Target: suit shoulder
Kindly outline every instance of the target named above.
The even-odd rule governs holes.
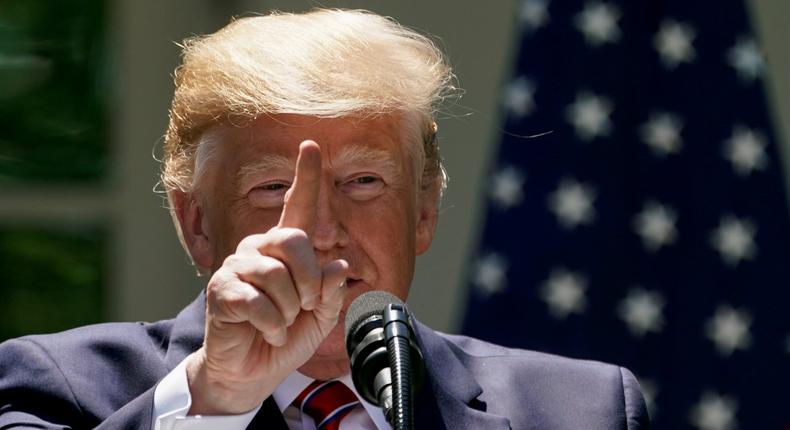
[[[592,360],[577,359],[538,351],[507,347],[467,336],[438,333],[441,337],[445,339],[453,350],[461,359],[474,360],[485,360],[485,359],[510,361],[516,363],[521,362],[530,363],[536,366],[546,366],[560,370],[573,369],[583,369],[594,372],[599,370],[620,373],[619,366]]]
[[[487,393],[486,397],[506,403],[508,408],[519,408],[526,404],[534,406],[536,410],[555,410],[561,404],[566,416],[581,419],[600,419],[602,423],[619,421],[627,423],[628,429],[643,429],[649,427],[647,412],[639,385],[631,372],[623,367],[598,361],[575,359],[536,351],[505,347],[465,336],[440,334],[454,353],[475,378]]]
[[[166,320],[154,323],[107,323],[88,325],[56,333],[30,335],[4,342],[0,347],[11,347],[23,344],[35,345],[37,350],[48,355],[55,361],[71,356],[80,355],[84,358],[94,355],[112,355],[123,354],[144,349],[153,352],[163,353],[169,337],[172,320]]]
[[[164,321],[157,323],[110,323],[91,325],[52,334],[32,335],[9,340],[0,344],[0,398],[5,403],[4,396],[18,397],[22,392],[31,403],[39,402],[43,399],[77,405],[75,409],[90,415],[107,415],[156,383],[159,377],[168,372],[163,355],[168,342],[170,322]]]
[[[202,293],[173,319],[150,323],[111,323],[91,325],[53,334],[27,336],[0,343],[0,427],[7,423],[23,423],[40,426],[44,423],[61,423],[68,428],[91,428],[108,419],[129,424],[150,422],[150,408],[156,383],[186,356],[201,345],[204,326],[204,297]],[[123,428],[137,428],[137,425],[128,425]],[[109,425],[113,428],[122,428],[117,425]]]

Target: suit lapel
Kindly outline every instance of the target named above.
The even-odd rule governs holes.
[[[464,428],[509,429],[511,424],[507,418],[487,413],[487,405],[480,398],[484,390],[451,349],[447,342],[434,331],[414,320],[415,332],[423,353],[428,378],[423,391],[419,396],[415,413],[415,428],[444,428],[451,429]],[[442,421],[443,427],[436,426]],[[434,412],[438,410],[441,416]],[[420,425],[420,419],[425,421]]]
[[[273,397],[270,397],[265,400],[261,408],[247,427],[247,430],[288,430],[287,424]]]
[[[173,323],[173,327],[170,334],[169,345],[165,357],[165,361],[169,370],[173,369],[190,354],[198,349],[202,346],[204,336],[205,320],[205,290],[202,290],[198,297],[178,314]]]

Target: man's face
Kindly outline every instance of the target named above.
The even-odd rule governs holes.
[[[285,193],[292,182],[299,144],[305,140],[313,140],[320,146],[322,155],[321,180],[316,219],[312,239],[315,251],[322,266],[333,259],[344,259],[349,263],[347,299],[338,325],[318,349],[310,363],[318,364],[323,360],[346,360],[342,324],[348,304],[359,295],[370,290],[387,291],[405,300],[412,280],[415,256],[427,250],[433,236],[436,196],[420,193],[415,164],[405,143],[404,128],[398,116],[382,116],[370,119],[347,118],[325,119],[294,115],[261,117],[245,128],[217,126],[209,131],[209,138],[218,139],[216,149],[199,187],[202,210],[202,228],[209,241],[208,263],[213,271],[219,268],[226,257],[233,253],[241,240],[251,234],[265,233],[279,222]]]

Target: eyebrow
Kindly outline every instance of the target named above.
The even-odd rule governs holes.
[[[295,168],[295,164],[288,158],[284,156],[275,154],[267,154],[255,161],[242,166],[236,176],[237,183],[242,184],[246,183],[248,179],[262,172],[273,170],[278,170],[293,171]]]
[[[353,164],[376,164],[382,167],[390,170],[394,173],[398,171],[396,164],[392,159],[389,153],[383,150],[367,148],[359,145],[347,145],[342,148],[337,155],[330,160],[330,164],[335,160],[342,163]]]
[[[386,169],[393,175],[399,178],[397,166],[387,151],[376,149],[367,148],[360,145],[346,145],[334,156],[329,161],[331,166],[335,161],[342,164],[360,164],[367,165],[374,164]],[[274,170],[294,172],[296,163],[287,157],[276,154],[267,154],[255,161],[242,166],[236,176],[236,180],[238,184],[244,184],[252,177],[263,172]]]

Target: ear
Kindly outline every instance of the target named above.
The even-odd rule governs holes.
[[[432,242],[435,232],[438,216],[438,210],[441,192],[441,182],[438,180],[432,184],[422,189],[418,196],[418,216],[416,228],[416,234],[415,249],[416,255],[420,255],[428,250]]]
[[[194,193],[188,193],[174,189],[168,193],[173,215],[182,244],[200,272],[204,271],[212,267],[214,256],[212,243],[205,226],[205,212],[200,201]]]

